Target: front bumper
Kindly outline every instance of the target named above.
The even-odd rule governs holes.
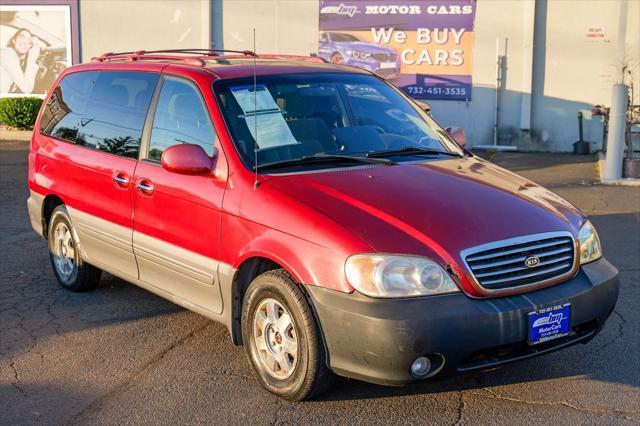
[[[42,214],[43,212],[43,203],[45,197],[33,191],[30,191],[30,195],[27,201],[27,205],[30,221],[33,229],[39,236],[44,237],[44,230]]]
[[[388,385],[402,385],[417,381],[410,373],[410,365],[419,356],[437,354],[444,356],[444,364],[436,376],[458,372],[481,370],[563,348],[579,342],[585,343],[597,334],[614,308],[618,295],[618,270],[604,258],[583,266],[574,278],[552,287],[520,295],[490,299],[473,299],[461,293],[420,298],[390,299],[374,299],[358,293],[346,294],[314,286],[306,286],[319,320],[327,348],[330,368],[337,374],[370,382]],[[571,302],[571,335],[534,346],[527,345],[528,322],[527,314],[535,309]]]

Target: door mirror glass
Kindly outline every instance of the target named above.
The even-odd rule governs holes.
[[[165,149],[161,157],[161,165],[167,170],[174,173],[190,175],[197,175],[210,173],[212,168],[213,158],[209,156],[201,146],[193,144],[177,144]],[[215,158],[215,150],[214,155]]]
[[[460,127],[452,126],[445,129],[448,134],[455,140],[460,147],[464,149],[466,145],[466,135],[464,129]]]

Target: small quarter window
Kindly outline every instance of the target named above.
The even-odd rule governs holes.
[[[167,78],[163,84],[154,117],[150,140],[148,159],[159,161],[165,149],[175,144],[195,144],[201,146],[209,156],[213,155],[215,133],[208,113],[199,91],[193,84],[179,79]]]

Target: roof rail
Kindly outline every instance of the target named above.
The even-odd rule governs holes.
[[[273,59],[292,60],[321,63],[327,63],[326,60],[318,56],[307,56],[297,55],[275,54],[258,54],[256,58],[267,59]]]
[[[163,50],[145,51],[145,53],[178,53],[197,54],[205,56],[222,56],[218,53],[228,53],[241,54],[245,56],[258,56],[255,52],[248,50],[240,50],[218,49],[204,49],[198,48],[192,49],[171,49]]]
[[[191,57],[184,57],[177,55],[157,55],[166,53],[173,54],[187,54],[205,56],[220,57],[220,53],[230,53],[239,54],[252,57],[257,56],[254,52],[247,50],[242,51],[238,50],[210,49],[199,49],[178,49],[146,50],[122,52],[113,52],[105,53],[99,57],[92,58],[92,62],[102,62],[114,60],[127,60],[131,61],[140,60],[159,60],[163,59],[174,60],[178,60],[195,65],[205,65],[201,59]]]
[[[202,59],[195,57],[188,57],[176,55],[167,55],[147,54],[143,52],[108,53],[104,54],[101,56],[92,58],[92,62],[96,62],[125,61],[152,60],[170,60],[181,61],[189,65],[198,66],[202,67],[206,64]]]
[[[144,50],[127,52],[113,52],[105,53],[101,56],[92,58],[92,62],[125,61],[152,60],[163,60],[180,61],[186,64],[201,67],[207,65],[203,57],[211,57],[211,59],[222,59],[243,57],[251,57],[263,59],[273,59],[292,60],[322,63],[328,62],[319,56],[310,56],[271,54],[261,54],[259,55],[252,51],[246,50],[206,49],[165,49],[163,50],[152,50],[148,51]],[[182,56],[182,54],[193,55],[198,56]],[[224,53],[229,53],[233,55],[224,55]]]

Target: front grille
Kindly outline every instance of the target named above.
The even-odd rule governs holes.
[[[483,245],[463,252],[463,258],[478,284],[489,290],[500,289],[534,284],[568,275],[573,271],[575,259],[575,245],[572,236],[568,233],[549,233],[518,238]],[[529,266],[525,263],[528,259]]]
[[[374,59],[380,62],[388,62],[395,61],[398,55],[394,54],[375,53],[371,55]]]

